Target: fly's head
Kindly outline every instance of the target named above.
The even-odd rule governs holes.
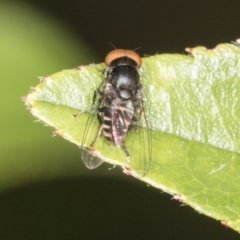
[[[138,68],[140,68],[142,64],[141,57],[135,52],[130,50],[116,49],[110,52],[109,52],[105,58],[105,63],[107,67],[110,67],[122,65],[132,65],[131,60],[135,63],[133,65]],[[120,59],[122,60],[119,60]]]
[[[117,49],[112,51],[107,55],[105,59],[105,63],[107,67],[106,74],[106,80],[114,87],[118,94],[118,98],[122,100],[129,100],[135,95],[140,84],[139,81],[139,77],[138,70],[141,66],[141,60],[140,56],[136,53],[132,51],[128,50]]]

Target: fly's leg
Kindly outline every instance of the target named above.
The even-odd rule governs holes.
[[[79,116],[85,112],[89,111],[91,108],[89,107],[84,108],[82,111],[81,111],[77,113],[72,115],[74,118],[78,117]]]
[[[129,130],[134,129],[132,128],[136,129],[137,127],[138,120],[134,115],[131,122],[131,123],[129,127]]]
[[[95,104],[98,93],[100,96],[103,96],[103,92],[99,89],[98,89],[94,91],[94,94],[92,102],[93,106]]]
[[[126,155],[128,163],[130,160],[130,155],[127,149],[124,141],[123,141],[120,146],[121,146],[122,149]]]
[[[93,105],[94,107],[98,93],[101,97],[103,95],[102,91],[98,89],[94,91],[94,94],[91,107],[89,107],[89,106],[85,108],[81,111],[77,113],[72,115],[75,119],[77,117],[79,116],[85,112],[89,111],[89,110],[91,111]]]
[[[99,108],[98,107],[97,117],[99,124],[102,124],[103,122],[101,115],[101,113],[103,113],[105,108],[103,107]]]

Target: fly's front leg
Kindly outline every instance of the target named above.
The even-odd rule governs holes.
[[[92,101],[92,105],[94,105],[96,101],[98,93],[101,97],[100,100],[102,98],[103,94],[103,93],[99,88],[95,90],[94,93]]]
[[[98,89],[94,91],[94,93],[91,106],[90,108],[89,106],[85,108],[81,111],[77,113],[72,115],[74,118],[75,118],[84,113],[85,112],[89,111],[92,112],[90,111],[94,108],[93,107],[95,104],[97,97],[98,93],[101,97],[103,96],[103,92],[99,89]]]
[[[79,116],[85,112],[89,111],[90,107],[87,107],[85,108],[81,111],[77,112],[79,113],[73,114],[71,115],[75,118]]]

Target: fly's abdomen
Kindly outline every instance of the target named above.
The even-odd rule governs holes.
[[[109,142],[113,142],[112,129],[112,118],[111,109],[109,107],[105,107],[103,114],[102,129],[103,127],[103,134],[107,141],[108,140]]]
[[[134,113],[133,109],[126,106],[126,104],[120,104],[122,105],[111,107],[105,107],[105,110],[103,114],[103,134],[104,136],[108,141],[113,143],[117,145],[121,145],[123,141],[125,135],[128,131],[132,121]]]

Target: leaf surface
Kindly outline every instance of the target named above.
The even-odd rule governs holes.
[[[222,44],[211,50],[200,47],[187,50],[192,54],[188,56],[177,54],[164,54],[143,58],[143,65],[140,71],[141,82],[144,87],[147,97],[150,111],[148,115],[152,131],[152,162],[149,172],[143,177],[138,174],[139,163],[137,155],[131,154],[130,174],[144,181],[173,195],[177,199],[191,206],[199,212],[221,221],[226,225],[240,232],[240,102],[240,47],[232,44]],[[44,79],[26,98],[26,102],[30,107],[32,114],[57,130],[58,134],[70,141],[80,146],[83,132],[88,116],[88,111],[91,105],[94,90],[98,88],[104,77],[101,71],[105,68],[104,64],[97,64],[59,72]],[[122,157],[121,152],[118,148],[110,145],[102,149],[103,139],[96,146],[98,156],[111,164],[129,167],[129,163]],[[141,143],[134,141],[132,147],[133,153],[138,151]],[[72,115],[82,112],[77,118]],[[132,131],[129,138],[134,137],[134,131]]]

